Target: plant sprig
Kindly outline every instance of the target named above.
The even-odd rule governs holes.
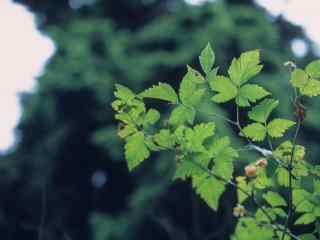
[[[152,152],[171,151],[175,153],[176,169],[173,178],[182,180],[191,179],[194,190],[213,210],[218,210],[220,197],[228,184],[236,188],[238,195],[238,203],[233,212],[239,219],[235,232],[231,237],[232,240],[252,240],[252,232],[262,240],[279,239],[284,240],[293,239],[297,240],[314,239],[318,236],[316,231],[297,236],[292,231],[294,225],[307,224],[314,224],[320,219],[320,166],[314,166],[305,161],[305,148],[296,142],[305,116],[305,109],[301,102],[301,98],[320,96],[320,60],[313,61],[304,69],[299,69],[292,63],[290,83],[294,91],[295,121],[283,118],[271,118],[280,102],[272,98],[270,92],[252,81],[263,69],[260,59],[260,50],[255,50],[242,53],[239,58],[233,58],[226,75],[219,72],[219,68],[214,66],[216,56],[209,43],[202,52],[199,59],[203,74],[189,66],[177,92],[169,83],[159,83],[137,94],[124,86],[117,84],[115,94],[116,99],[111,105],[116,112],[115,117],[121,123],[118,134],[125,140],[125,155],[129,170],[133,170],[151,156]],[[244,137],[247,143],[242,147],[258,152],[262,157],[245,167],[243,176],[234,177],[234,166],[239,156],[238,151],[233,147],[229,136],[217,136],[216,131],[216,121],[199,122],[197,116],[201,111],[198,106],[208,99],[213,103],[219,105],[232,101],[235,107],[235,121],[214,112],[207,115],[224,121],[237,128],[239,137]],[[147,107],[145,100],[149,98],[166,102],[171,105],[172,110],[168,118],[157,109]],[[250,123],[244,126],[240,121],[240,112],[246,112]],[[297,126],[291,142],[287,140],[287,131],[294,126]],[[283,139],[282,143],[275,148],[273,139]],[[246,206],[251,202],[256,208],[250,213]],[[288,195],[281,194],[280,188],[288,189]],[[307,190],[304,186],[306,181],[313,183]],[[266,141],[269,150],[262,145]]]

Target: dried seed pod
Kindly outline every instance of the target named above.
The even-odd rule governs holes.
[[[268,164],[268,163],[267,159],[263,158],[259,159],[258,159],[255,164],[257,166],[265,168]]]
[[[254,177],[256,175],[257,167],[254,165],[249,165],[245,167],[245,175],[248,177]]]
[[[304,118],[305,120],[306,114],[306,108],[298,99],[294,102],[295,114],[296,116],[300,122],[303,122]]]

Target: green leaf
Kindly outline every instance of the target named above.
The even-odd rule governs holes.
[[[188,150],[192,152],[205,152],[206,150],[203,144],[206,139],[214,135],[215,126],[216,125],[212,122],[208,123],[202,123],[195,125],[193,129],[187,128],[185,134],[185,141],[186,139],[185,148]]]
[[[236,97],[236,101],[235,101],[238,106],[242,107],[246,107],[250,106],[250,104],[247,98],[241,95],[239,95]]]
[[[252,50],[254,51],[249,51],[241,54],[240,58],[238,59],[233,59],[230,67],[228,71],[229,75],[231,79],[238,87],[260,72],[262,68],[262,65],[259,65],[260,61],[260,54],[259,50]]]
[[[311,196],[311,194],[305,190],[303,189],[293,189],[292,193],[293,199],[292,197],[293,205],[296,207],[301,203],[304,201],[308,200]]]
[[[278,168],[277,171],[277,180],[279,185],[281,186],[288,187],[289,185],[289,174],[287,170],[282,168]]]
[[[263,141],[266,135],[267,129],[266,131],[266,127],[259,123],[253,123],[248,125],[244,128],[243,128],[241,133],[240,134],[241,136],[246,135],[244,136],[248,137],[254,141]]]
[[[290,160],[293,147],[293,144],[289,141],[285,141],[278,146],[274,152],[274,154],[277,158],[287,162]],[[300,145],[296,145],[294,152],[294,161],[302,161],[305,155],[305,147]]]
[[[297,219],[294,224],[296,225],[300,225],[301,224],[306,225],[311,223],[315,221],[316,219],[316,217],[311,213],[307,213],[305,214],[304,214]]]
[[[168,84],[159,82],[159,84],[157,85],[152,86],[151,88],[147,89],[141,93],[139,95],[144,98],[151,98],[158,99],[170,102],[174,104],[178,103],[178,97],[174,89]]]
[[[251,192],[252,185],[249,185],[246,178],[247,177],[239,176],[236,179],[237,185],[239,188],[237,189],[238,201],[239,204],[242,204],[249,196],[242,191],[238,189],[241,189],[247,192]]]
[[[123,112],[115,114],[115,119],[120,121],[126,124],[130,123],[131,121],[132,123],[132,120],[129,114],[125,112]]]
[[[143,121],[143,126],[145,127],[155,124],[160,118],[160,114],[157,110],[153,109],[150,109],[146,114]]]
[[[164,150],[164,148],[159,146],[155,144],[151,136],[147,136],[149,137],[146,137],[144,143],[145,141],[145,144],[150,151],[159,151]]]
[[[124,86],[119,84],[115,84],[116,90],[114,94],[116,97],[124,101],[124,102],[128,102],[135,98],[135,94],[128,88]]]
[[[266,172],[264,168],[258,168],[256,172],[256,177],[254,183],[254,187],[257,189],[264,189],[272,185],[271,180],[267,177]]]
[[[295,69],[292,73],[290,83],[291,83],[293,87],[299,88],[303,88],[307,83],[309,79],[308,76],[303,70],[299,69]]]
[[[180,99],[183,104],[187,106],[193,106],[197,105],[200,101],[205,92],[205,88],[201,87],[202,88],[198,88],[199,82],[199,75],[194,72],[191,68],[188,68],[188,72],[187,73],[183,79],[180,85],[179,94]]]
[[[228,181],[232,178],[233,170],[234,170],[233,163],[234,158],[238,158],[238,154],[236,150],[229,146],[230,142],[229,137],[224,137],[216,139],[209,145],[208,150],[209,154],[214,158],[214,167],[213,167],[215,174],[223,178]]]
[[[206,78],[210,85],[210,82],[214,81],[217,76],[217,75],[219,68],[220,67],[215,67],[217,68],[213,68],[207,75]]]
[[[314,188],[316,192],[320,192],[320,180],[314,180]]]
[[[267,193],[263,195],[263,198],[267,201],[270,206],[274,207],[285,206],[283,207],[287,206],[287,204],[284,198],[282,198],[282,196],[275,192],[272,192],[271,191],[267,192]]]
[[[261,224],[260,220],[258,222],[256,217],[250,217],[246,216],[240,218],[238,223],[234,234],[231,238],[231,240],[270,240],[275,239],[279,240],[281,236],[277,238],[273,238],[274,236],[274,229],[268,224]],[[283,239],[286,240],[290,240],[287,238]]]
[[[204,95],[206,91],[206,89],[204,88],[200,88],[196,90],[193,95],[189,102],[190,104],[190,106],[196,106],[201,102],[202,98]]]
[[[297,69],[292,73],[290,82],[294,87],[299,88],[301,94],[307,96],[311,97],[320,95],[320,81],[319,81],[315,79],[320,78],[320,59],[309,64],[306,69],[306,72],[300,69]]]
[[[263,88],[258,85],[254,84],[247,84],[240,88],[239,93],[237,97],[236,102],[239,106],[243,107],[250,106],[250,102],[255,103],[256,101],[261,99],[271,94]]]
[[[238,90],[237,92],[237,87],[231,82],[229,78],[222,76],[215,76],[217,77],[209,82],[211,89],[219,93],[215,95],[212,98],[213,101],[219,103],[226,102],[236,97]]]
[[[206,173],[200,176],[194,176],[192,182],[195,189],[196,193],[198,193],[203,200],[208,204],[208,206],[215,210],[217,210],[218,209],[219,199],[222,194],[225,190],[225,186],[224,182],[220,181]]]
[[[267,131],[270,136],[276,138],[283,137],[285,131],[287,130],[294,125],[296,123],[290,120],[277,118],[278,119],[273,119],[272,121],[268,123],[267,127]]]
[[[125,146],[125,156],[127,161],[128,167],[130,171],[134,169],[136,167],[142,162],[149,157],[150,153],[146,145],[145,144],[145,140],[144,135],[142,132],[138,132],[128,137]]]
[[[208,147],[208,151],[211,157],[216,157],[221,153],[230,145],[230,141],[229,137],[225,136],[226,137],[219,138],[214,140],[210,143]]]
[[[303,212],[311,212],[313,210],[314,206],[312,203],[306,200],[301,200],[303,201],[299,203],[296,207],[296,212],[302,213]]]
[[[305,176],[300,178],[300,182],[299,182],[301,186],[302,187],[306,190],[310,192],[314,192],[314,177],[310,175]],[[294,167],[296,167],[297,164],[296,163]],[[320,202],[319,203],[320,205]]]
[[[310,79],[304,87],[300,89],[302,95],[305,95],[311,97],[320,95],[320,81],[314,79]]]
[[[189,107],[182,105],[180,105],[175,108],[174,109],[171,114],[169,120],[169,124],[176,126],[181,125],[186,123],[193,124],[196,112],[194,108],[193,107]]]
[[[196,137],[198,141],[202,142],[207,138],[211,136],[213,136],[215,128],[215,124],[212,122],[208,122],[210,123],[202,123],[195,125],[193,129],[195,139]]]
[[[185,131],[188,127],[185,126],[185,125],[181,125],[179,126],[175,129],[174,134],[176,138],[178,143],[180,144],[185,140],[184,135],[185,137]]]
[[[131,121],[132,121],[140,125],[140,123],[141,125],[143,120],[144,114],[146,111],[145,105],[142,101],[134,99],[129,103],[131,105],[130,109],[128,113],[130,116]]]
[[[111,105],[113,110],[118,111],[119,111],[121,107],[123,104],[123,102],[122,101],[117,99],[118,100],[113,101]]]
[[[252,109],[249,113],[248,115],[250,119],[261,123],[265,123],[267,120],[271,112],[278,106],[279,102],[279,101],[272,99],[266,99],[254,107]]]
[[[206,153],[191,153],[193,154],[188,154],[184,156],[180,159],[178,159],[176,166],[175,179],[179,178],[180,179],[184,180],[189,177],[193,177],[203,175],[204,171],[205,168],[206,170],[211,159],[209,155]]]
[[[306,71],[312,78],[319,79],[320,77],[320,59],[318,60],[316,60],[307,65],[306,70]]]
[[[258,222],[270,223],[270,220],[261,209],[258,209],[256,213],[256,218]],[[265,208],[265,211],[268,211],[268,214],[272,220],[275,220],[276,219],[276,215],[275,214],[272,210],[271,208]]]
[[[307,166],[301,161],[294,163],[294,167],[292,172],[294,176],[299,177],[308,176],[309,174],[309,170]]]
[[[305,147],[301,145],[296,145],[294,153],[294,161],[299,161],[304,159],[305,153]]]
[[[172,134],[171,134],[170,130],[166,129],[161,129],[159,133],[154,135],[154,140],[158,145],[167,148],[171,149],[170,148],[174,147],[175,143],[176,143],[176,139],[174,135]]]
[[[207,74],[210,72],[214,64],[215,60],[215,55],[211,47],[210,43],[209,42],[203,51],[202,51],[200,56],[199,58],[200,64],[204,72]]]
[[[302,240],[317,240],[317,238],[312,234],[302,234],[304,235],[299,235],[299,239]]]
[[[125,138],[132,134],[136,132],[137,130],[133,125],[129,124],[130,125],[125,125],[124,128],[123,128],[118,131],[118,135],[122,138]]]
[[[231,180],[234,169],[233,165],[233,161],[236,155],[232,155],[235,153],[235,150],[230,147],[228,147],[225,151],[219,154],[214,160],[214,173],[226,180]]]
[[[320,217],[320,206],[315,206],[313,210],[313,214],[317,217]]]
[[[287,213],[281,208],[273,208],[272,211],[278,216],[283,217],[283,218],[287,216]]]
[[[196,167],[194,163],[192,161],[188,160],[188,157],[184,157],[187,159],[182,159],[178,162],[176,164],[176,169],[174,179],[178,179],[185,180],[189,177],[195,176],[197,175],[201,175],[203,172],[200,168]]]
[[[205,79],[200,72],[194,69],[188,65],[187,66],[187,70],[189,73],[190,71],[193,76],[192,81],[193,79],[193,82],[197,84],[201,84],[205,83]]]

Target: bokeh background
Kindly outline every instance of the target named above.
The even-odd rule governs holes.
[[[313,31],[319,26],[318,15],[320,4],[310,0],[293,6],[297,1],[270,0],[266,1],[240,0],[217,0],[213,1],[179,0],[40,0],[0,0],[1,44],[0,58],[1,124],[6,127],[17,124],[14,135],[9,135],[10,129],[2,127],[0,134],[2,150],[0,156],[0,239],[49,240],[135,240],[142,239],[219,240],[230,239],[236,220],[232,215],[232,209],[236,201],[234,189],[228,189],[221,199],[219,212],[214,212],[205,205],[192,190],[189,182],[171,182],[174,160],[171,155],[154,155],[133,173],[128,172],[122,150],[123,144],[116,135],[117,127],[110,105],[113,98],[114,83],[122,83],[138,92],[159,80],[177,86],[185,71],[186,63],[199,68],[197,56],[209,40],[213,46],[222,72],[226,70],[232,58],[244,51],[257,48],[261,49],[264,66],[263,74],[256,79],[282,102],[276,113],[288,117],[292,116],[288,74],[282,63],[293,59],[300,67],[320,56],[316,41],[320,42],[319,31]],[[305,103],[308,107],[308,116],[299,142],[308,146],[307,158],[318,163],[320,135],[320,100]],[[240,175],[243,165],[258,157],[248,152],[242,152],[237,164],[237,171]],[[203,109],[207,113],[218,111],[232,117],[232,109],[227,104],[223,110],[217,106]],[[10,88],[15,80],[15,90],[19,90],[19,106],[9,105],[16,93]],[[234,136],[233,130],[221,122],[220,130]],[[24,81],[35,77],[36,81],[26,85]],[[37,36],[30,37],[30,31],[36,32]],[[43,60],[33,64],[35,58]],[[27,67],[32,64],[35,71]],[[235,144],[240,144],[234,137]],[[304,29],[301,24],[307,24]]]

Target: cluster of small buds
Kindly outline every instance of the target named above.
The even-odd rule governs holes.
[[[233,210],[233,215],[236,217],[243,217],[245,215],[246,211],[244,207],[245,206],[240,205],[242,204],[237,204],[236,208],[235,206]]]
[[[267,159],[263,158],[259,159],[254,163],[256,164],[251,164],[246,166],[245,169],[245,175],[248,177],[254,177],[256,175],[257,167],[265,168],[268,164],[268,163]]]

